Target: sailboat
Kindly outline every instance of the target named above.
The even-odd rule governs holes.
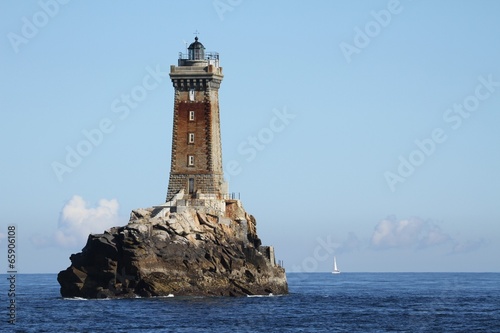
[[[340,274],[340,270],[338,269],[336,261],[336,257],[334,255],[333,265],[333,269],[332,274]]]

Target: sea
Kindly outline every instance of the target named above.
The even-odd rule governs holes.
[[[175,297],[91,300],[79,299],[67,299],[60,297],[56,274],[21,274],[16,276],[15,314],[16,318],[15,324],[9,324],[9,282],[5,274],[1,275],[0,290],[0,332],[164,332],[325,332],[500,332],[500,273],[343,273],[334,275],[330,273],[288,273],[289,295],[266,295],[259,297]]]

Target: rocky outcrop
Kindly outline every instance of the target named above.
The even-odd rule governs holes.
[[[102,234],[90,235],[86,244],[81,253],[71,255],[71,266],[58,274],[62,297],[104,298],[109,297],[187,296],[191,295],[204,296],[233,296],[279,294],[286,294],[288,290],[284,268],[275,265],[273,248],[262,246],[256,231],[256,222],[252,215],[246,213],[238,200],[219,201],[223,206],[223,212],[215,210],[209,205],[201,207],[168,207],[164,206],[133,210],[128,225],[109,229]]]

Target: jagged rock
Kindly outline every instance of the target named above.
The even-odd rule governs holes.
[[[109,297],[164,296],[172,294],[178,296],[237,296],[261,294],[286,294],[288,290],[284,269],[275,265],[273,248],[261,246],[261,242],[256,232],[256,223],[255,218],[245,212],[238,200],[227,200],[225,213],[215,214],[213,210],[205,207],[183,207],[179,209],[167,207],[158,207],[133,210],[128,225],[123,227],[114,227],[103,233],[90,235],[82,252],[70,256],[71,266],[58,274],[58,280],[61,286],[61,296],[66,297],[103,298]]]

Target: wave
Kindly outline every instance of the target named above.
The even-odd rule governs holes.
[[[79,297],[74,297],[70,298],[63,298],[64,300],[77,301],[86,301],[90,300],[85,298]]]
[[[282,296],[280,295],[275,295],[272,293],[271,293],[267,295],[247,295],[247,297],[252,297],[250,298],[257,297],[273,297]]]
[[[167,294],[169,295],[161,296],[154,296],[151,298],[170,298],[174,297],[174,294]],[[141,297],[137,297],[135,298],[139,298]]]

